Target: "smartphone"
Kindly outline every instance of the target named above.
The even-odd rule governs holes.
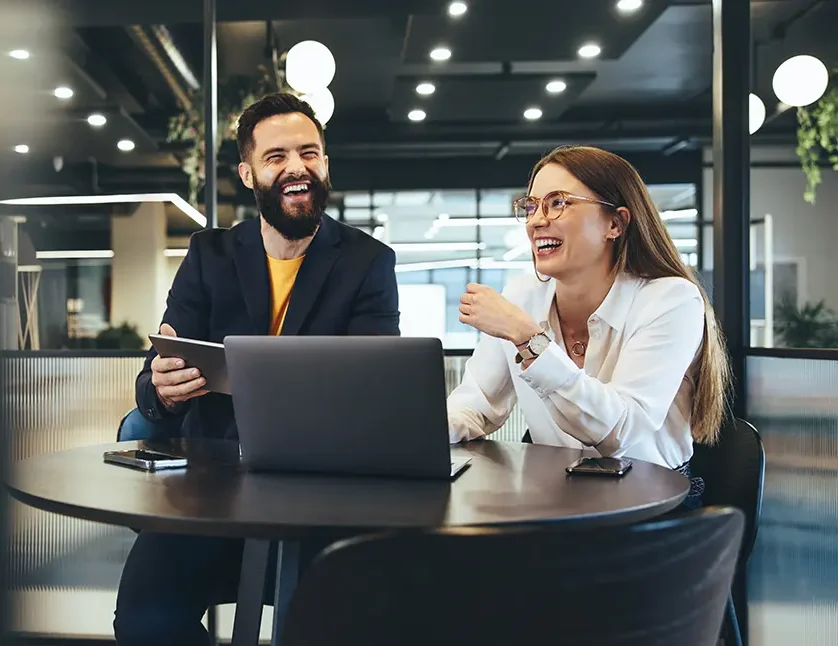
[[[625,458],[595,457],[585,457],[578,460],[566,468],[567,474],[583,474],[602,475],[616,477],[623,477],[632,467],[632,461]]]
[[[187,459],[183,457],[150,450],[127,450],[123,451],[109,451],[104,453],[104,461],[106,462],[153,472],[159,470],[181,468],[187,466]]]

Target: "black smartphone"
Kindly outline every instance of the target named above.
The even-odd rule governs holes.
[[[104,461],[109,463],[121,465],[152,472],[160,470],[187,467],[187,459],[181,456],[173,455],[161,452],[146,450],[126,450],[124,451],[109,451],[104,453]]]
[[[595,457],[583,457],[567,467],[566,470],[568,474],[601,475],[616,477],[623,477],[632,467],[632,460],[625,458]]]

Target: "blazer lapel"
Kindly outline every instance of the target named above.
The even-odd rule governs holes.
[[[245,220],[236,226],[239,235],[236,240],[234,258],[241,290],[256,335],[268,334],[270,327],[271,296],[269,272],[260,229],[260,219]]]
[[[297,335],[311,311],[334,264],[340,254],[338,224],[328,216],[324,215],[319,229],[309,247],[296,279],[292,292],[288,309],[281,333],[283,335]]]

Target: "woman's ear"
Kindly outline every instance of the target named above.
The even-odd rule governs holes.
[[[631,214],[627,207],[618,207],[612,220],[611,229],[611,234],[615,237],[624,236],[631,220]]]

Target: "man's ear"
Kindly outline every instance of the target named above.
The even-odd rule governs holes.
[[[238,166],[238,170],[240,178],[244,185],[249,189],[253,190],[253,174],[252,169],[249,163],[241,162]]]

